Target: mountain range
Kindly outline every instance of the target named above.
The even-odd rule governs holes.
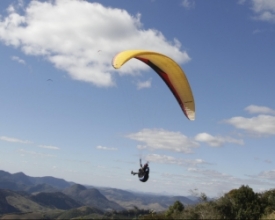
[[[177,196],[157,195],[141,193],[112,188],[101,187],[85,186],[72,182],[50,176],[44,177],[30,177],[21,172],[12,174],[8,172],[0,170],[0,215],[15,213],[26,213],[30,212],[43,213],[51,213],[50,217],[54,218],[61,214],[64,215],[64,212],[72,214],[81,213],[91,213],[100,215],[105,212],[113,210],[118,211],[126,211],[135,208],[149,210],[161,211],[165,210],[177,200],[181,202],[185,205],[191,205],[197,202],[183,196]]]

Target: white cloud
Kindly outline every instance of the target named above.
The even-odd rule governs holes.
[[[210,164],[201,159],[181,159],[166,155],[152,154],[146,156],[146,160],[150,162],[166,164],[172,164],[184,166],[189,166],[193,167],[194,166],[201,165]]]
[[[110,148],[102,146],[97,146],[96,148],[99,150],[103,150],[116,151],[119,149],[115,148]]]
[[[205,169],[193,168],[188,169],[189,173],[190,172],[196,173],[201,175],[206,176],[210,179],[218,179],[227,181],[232,178],[234,178],[234,177],[220,172],[215,170]],[[226,178],[227,180],[224,179]]]
[[[121,163],[132,164],[136,164],[136,162],[123,160],[116,159],[115,162]]]
[[[26,154],[36,157],[57,157],[54,155],[50,154],[46,154],[38,152],[32,151],[27,151],[23,149],[20,149],[19,152],[21,155],[21,156],[25,156],[25,154]]]
[[[26,140],[21,140],[16,138],[10,137],[2,136],[1,135],[0,140],[8,142],[18,143],[25,144],[30,144],[33,142]]]
[[[198,147],[199,145],[198,143],[190,139],[184,135],[179,132],[173,132],[162,129],[143,129],[141,131],[127,135],[128,138],[144,143],[144,145],[138,147],[143,149],[148,148],[154,150],[166,150],[185,153],[192,153],[192,149]]]
[[[24,60],[16,56],[12,56],[11,59],[21,64],[24,64],[25,66],[26,62]]]
[[[67,159],[65,160],[71,163],[76,163],[85,164],[89,164],[90,162],[91,161],[83,160],[69,159]]]
[[[270,181],[270,180],[274,181],[275,179],[275,170],[271,170],[267,171],[263,171],[256,175],[247,175],[252,178],[265,180]]]
[[[227,137],[217,136],[215,137],[207,133],[201,133],[195,136],[195,140],[200,142],[204,142],[213,147],[220,147],[224,145],[226,143],[232,143],[242,145],[244,144],[243,140],[233,139],[235,138]]]
[[[219,197],[233,189],[239,188],[242,185],[248,185],[253,188],[254,191],[259,191],[268,190],[273,187],[272,176],[273,176],[272,172],[267,171],[266,174],[269,177],[265,179],[259,177],[259,175],[250,176],[246,175],[243,178],[232,175],[225,173],[219,171],[214,169],[205,169],[201,167],[197,166],[188,168],[188,172],[175,173],[171,172],[167,173],[162,173],[157,185],[155,186],[157,187],[161,185],[168,179],[172,185],[165,190],[172,192],[176,190],[191,189],[195,189],[188,192],[203,192],[210,197]],[[184,194],[187,195],[188,191]],[[185,181],[188,179],[190,181]]]
[[[238,0],[238,4],[242,4],[241,5],[245,3],[247,1],[245,0]]]
[[[267,107],[263,106],[249,105],[251,106],[248,106],[244,109],[247,111],[252,114],[258,114],[256,113],[261,114],[261,113],[264,114],[275,114],[275,110],[272,109]]]
[[[262,179],[257,175],[253,176],[245,175],[249,177],[249,179],[245,178],[241,178],[228,174],[220,172],[216,170],[199,168],[191,168],[187,170],[191,173],[201,175],[201,181],[205,181],[209,183],[209,185],[215,185],[215,184],[219,185],[219,187],[223,188],[227,185],[230,189],[238,187],[242,185],[257,185],[264,186],[262,185],[270,186],[270,183]],[[211,188],[214,189],[216,188]]]
[[[256,135],[262,136],[263,135],[275,135],[275,118],[274,116],[264,115],[260,115],[255,117],[250,118],[240,117],[234,117],[224,121],[229,124],[230,124],[239,129],[241,129]]]
[[[183,0],[181,4],[184,8],[189,9],[196,7],[195,6],[195,1],[193,0]]]
[[[59,150],[60,148],[55,146],[47,145],[39,145],[40,148],[42,148],[54,150]]]
[[[137,88],[138,90],[146,88],[150,88],[151,86],[152,79],[148,79],[150,80],[142,81],[143,82],[139,81],[137,83]]]
[[[266,21],[271,22],[275,22],[275,1],[273,0],[252,0],[252,8],[256,15],[255,18],[258,20]]]
[[[189,61],[190,59],[187,53],[180,50],[180,44],[176,39],[172,42],[168,41],[161,32],[154,29],[143,29],[139,14],[135,16],[130,15],[127,11],[121,9],[106,7],[98,3],[91,3],[87,1],[75,0],[50,0],[46,1],[31,1],[24,9],[23,15],[18,12],[16,7],[10,6],[8,12],[8,16],[0,16],[0,40],[6,44],[21,49],[26,55],[42,56],[56,67],[67,72],[72,79],[89,82],[98,86],[111,86],[115,84],[113,72],[114,70],[110,63],[114,55],[122,50],[133,49],[145,49],[158,51],[172,57],[176,62],[183,63]],[[147,68],[146,65],[134,60],[129,62],[117,72],[120,74],[132,74],[137,71]],[[103,52],[98,53],[99,49]]]
[[[272,187],[272,182],[269,180],[272,180],[274,174],[273,171],[269,172],[270,171],[260,173],[260,175],[244,175],[249,178],[242,178],[238,177],[212,169],[207,169],[196,167],[192,167],[188,169],[190,178],[194,180],[192,187],[198,189],[202,192],[204,192],[208,195],[209,193],[213,195],[220,195],[229,191],[235,188],[239,188],[242,185],[248,185],[254,189],[255,191],[259,191],[259,187],[260,188],[267,190]],[[265,176],[268,178],[261,178],[261,176]]]
[[[264,30],[256,29],[251,33],[254,34],[258,34],[264,32]]]
[[[272,163],[272,161],[268,159],[262,159],[258,157],[254,157],[255,162],[256,161],[260,161],[265,163],[270,164]]]

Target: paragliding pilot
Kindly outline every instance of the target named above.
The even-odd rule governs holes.
[[[142,163],[140,158],[140,168],[138,172],[135,172],[131,171],[131,174],[134,175],[138,174],[139,180],[142,182],[146,182],[149,178],[149,169],[148,162],[143,165],[145,166],[142,166]]]

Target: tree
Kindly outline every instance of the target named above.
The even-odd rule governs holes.
[[[262,213],[261,210],[261,202],[258,195],[248,186],[247,186],[242,185],[239,189],[234,189],[229,192],[222,197],[219,201],[219,203],[218,208],[223,217],[227,219],[259,219]]]
[[[269,190],[259,194],[259,196],[261,203],[262,207],[260,208],[262,208],[262,212],[267,215],[275,211],[275,189],[271,189],[273,190]]]
[[[173,215],[177,215],[183,211],[184,209],[184,205],[179,201],[175,201],[173,205],[169,207],[170,208],[166,211],[165,216],[169,217]]]

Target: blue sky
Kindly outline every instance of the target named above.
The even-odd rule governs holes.
[[[275,0],[208,1],[178,0],[171,1],[151,0],[144,1],[104,0],[99,2],[74,0],[32,1],[1,1],[0,10],[0,54],[1,60],[0,101],[1,105],[0,124],[0,169],[13,173],[21,171],[30,176],[53,176],[84,184],[103,186],[157,193],[167,193],[175,195],[189,195],[194,188],[211,196],[218,196],[245,183],[257,191],[267,190],[274,187],[275,173],[274,161],[275,109],[274,97],[275,65]],[[112,59],[118,52],[130,49],[142,49],[153,50],[170,56],[183,68],[191,85],[196,105],[196,121],[190,121],[185,117],[172,94],[159,77],[149,68],[137,60],[131,60],[119,70],[114,70],[111,64]],[[149,161],[151,169],[149,181],[144,184],[130,174],[131,170],[137,170],[140,156],[144,161]]]

